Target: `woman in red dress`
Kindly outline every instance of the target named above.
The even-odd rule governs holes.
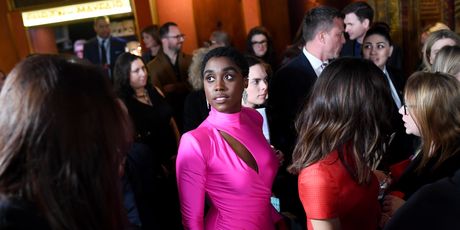
[[[296,125],[299,134],[293,155],[293,164],[288,168],[291,173],[299,174],[299,195],[306,213],[308,229],[377,229],[380,212],[380,207],[378,201],[379,183],[372,171],[377,164],[384,150],[384,145],[390,125],[390,117],[394,106],[389,88],[381,70],[370,61],[351,58],[343,58],[332,62],[325,69],[317,81],[308,102],[299,116]]]

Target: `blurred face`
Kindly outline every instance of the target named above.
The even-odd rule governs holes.
[[[146,68],[144,64],[141,60],[142,59],[136,59],[131,63],[130,80],[130,85],[133,89],[135,91],[139,90],[143,90],[147,82],[147,73]]]
[[[84,44],[76,44],[74,47],[74,52],[76,56],[82,59],[85,57],[83,57],[84,53]]]
[[[146,48],[148,49],[154,47],[158,46],[158,45],[154,39],[151,35],[146,33],[142,33],[142,38]]]
[[[376,34],[366,37],[363,43],[363,54],[364,58],[373,61],[375,65],[377,65],[380,69],[384,70],[383,69],[386,64],[387,59],[391,56],[393,50],[393,46],[390,46],[389,42],[382,36],[377,34]]]
[[[335,18],[333,23],[333,27],[327,32],[322,33],[322,38],[324,41],[323,55],[325,59],[324,61],[331,59],[338,58],[343,45],[345,43],[345,39],[343,34],[344,32],[344,27],[343,20],[339,18]]]
[[[420,136],[420,132],[418,127],[416,124],[416,122],[415,117],[412,116],[410,110],[411,110],[411,106],[409,105],[403,105],[399,110],[399,112],[402,116],[402,120],[404,121],[404,125],[406,129],[406,133],[408,134],[412,134],[418,136]]]
[[[258,35],[254,35],[251,39],[252,47],[254,51],[254,53],[257,57],[261,57],[265,55],[267,51],[268,47],[268,41],[266,36],[262,34],[256,34]]]
[[[99,37],[104,38],[104,39],[109,37],[111,32],[110,29],[110,25],[109,21],[108,21],[104,19],[100,19],[95,22],[94,29],[96,33]]]
[[[248,86],[246,89],[248,97],[245,106],[251,107],[253,108],[257,105],[261,105],[266,101],[268,93],[268,76],[266,70],[262,64],[256,64],[249,68],[248,82]]]
[[[444,38],[437,41],[432,45],[429,58],[430,64],[433,64],[435,58],[440,49],[441,49],[446,46],[454,46],[456,45],[455,41],[449,38]]]
[[[204,79],[204,90],[208,101],[213,108],[222,113],[235,113],[240,111],[241,109],[242,92],[246,84],[246,80],[241,73],[241,71],[237,65],[227,57],[213,57],[207,62],[203,73]]]
[[[347,32],[351,41],[352,40],[358,39],[360,43],[364,37],[366,32],[367,32],[369,25],[369,20],[366,19],[361,22],[355,13],[350,13],[345,15],[344,21],[345,25],[345,32]]]
[[[168,35],[164,38],[162,39],[163,45],[163,46],[168,48],[170,50],[175,52],[179,52],[181,50],[185,37],[185,35],[181,33],[181,32],[177,26],[170,26]]]

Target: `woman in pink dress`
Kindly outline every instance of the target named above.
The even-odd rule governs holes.
[[[207,100],[212,108],[206,120],[196,129],[184,134],[181,140],[176,163],[177,169],[177,178],[184,229],[236,229],[265,230],[276,229],[276,223],[282,219],[270,203],[271,190],[273,181],[279,164],[274,152],[266,141],[262,132],[262,118],[258,112],[250,108],[244,108],[241,104],[243,88],[247,87],[248,66],[244,57],[233,48],[224,47],[211,50],[204,58],[200,69],[204,79],[204,88]],[[209,204],[209,209],[205,215],[205,203]]]
[[[354,229],[373,230],[377,229],[380,215],[380,209],[378,199],[379,183],[372,171],[377,164],[384,150],[384,145],[390,126],[390,117],[394,106],[389,87],[381,70],[371,62],[367,60],[348,58],[343,58],[332,62],[327,66],[316,82],[309,100],[298,118],[296,126],[299,132],[298,139],[293,154],[293,164],[288,168],[292,173],[299,174],[298,183],[299,195],[306,213],[308,229],[322,230],[343,229]]]

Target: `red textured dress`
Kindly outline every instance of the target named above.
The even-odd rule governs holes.
[[[374,230],[378,228],[378,223],[380,216],[380,208],[378,200],[378,195],[379,187],[377,178],[373,175],[371,183],[360,185],[355,182],[339,159],[336,149],[324,159],[303,169],[300,174],[298,181],[300,198],[306,213],[308,229],[313,229],[311,222],[312,219],[320,220],[337,218],[340,220],[341,228],[345,230],[350,229],[356,230],[359,229]]]

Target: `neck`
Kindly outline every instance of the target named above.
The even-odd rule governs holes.
[[[359,44],[363,44],[363,39],[364,41],[365,34],[363,34],[363,35],[357,38],[356,39],[356,40]]]
[[[134,90],[135,92],[136,97],[137,95],[141,95],[145,94],[145,89],[143,88],[138,88]]]
[[[150,48],[150,52],[152,56],[156,56],[157,55],[159,50],[161,47],[162,46],[156,45],[158,46],[153,46]]]
[[[250,108],[255,108],[256,106],[257,105],[248,102],[244,103],[246,102],[242,101],[242,106]]]
[[[323,62],[327,61],[328,59],[324,56],[322,51],[321,50],[321,46],[320,44],[316,44],[312,41],[313,42],[307,42],[305,46],[305,49],[311,54]]]

